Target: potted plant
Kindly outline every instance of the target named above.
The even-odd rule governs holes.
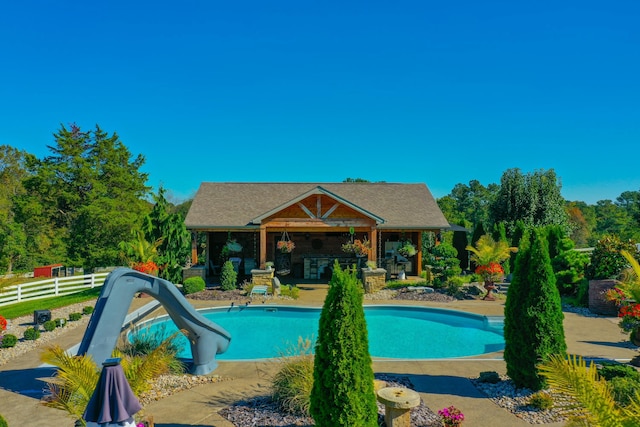
[[[465,248],[473,253],[470,258],[477,266],[475,272],[482,276],[487,293],[484,300],[494,300],[495,298],[492,294],[492,290],[495,289],[495,282],[501,280],[504,275],[504,270],[501,264],[510,257],[510,253],[518,250],[514,247],[509,247],[508,243],[504,241],[496,241],[489,235],[487,234],[480,237],[475,246],[469,245]]]
[[[266,261],[268,262],[265,262],[265,270],[270,271],[271,271],[274,265],[274,263],[270,261]]]

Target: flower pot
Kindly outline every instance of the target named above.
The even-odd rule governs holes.
[[[484,283],[484,287],[487,292],[487,293],[483,299],[484,300],[490,301],[494,301],[495,297],[492,292],[496,287],[493,281],[485,281]]]

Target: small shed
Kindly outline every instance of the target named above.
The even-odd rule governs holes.
[[[63,264],[51,264],[53,265],[40,266],[34,268],[34,278],[41,277],[48,277],[46,278],[55,277],[61,277],[65,276],[66,269]]]

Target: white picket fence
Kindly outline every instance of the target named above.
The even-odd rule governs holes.
[[[45,280],[9,286],[0,290],[0,306],[3,306],[29,300],[33,300],[66,295],[78,292],[87,289],[102,286],[109,272],[102,272],[80,276],[58,277]]]

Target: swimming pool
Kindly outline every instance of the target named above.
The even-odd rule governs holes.
[[[365,307],[370,353],[373,358],[410,359],[426,359],[457,358],[482,355],[504,349],[503,317],[488,317],[457,311],[425,307],[376,305]],[[205,317],[221,326],[231,334],[232,340],[227,351],[215,357],[219,360],[249,360],[279,357],[298,342],[299,337],[315,339],[318,331],[318,322],[321,309],[286,306],[261,306],[223,307],[200,310]],[[139,325],[138,330],[144,333],[171,334],[177,330],[172,320],[166,316]],[[179,357],[191,358],[190,347],[186,338],[181,335],[178,340],[181,350]]]

